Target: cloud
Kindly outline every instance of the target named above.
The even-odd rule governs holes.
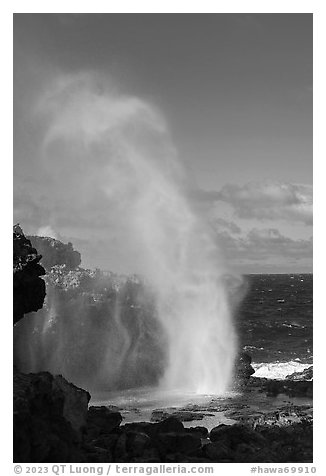
[[[217,233],[221,233],[224,231],[226,231],[236,235],[241,233],[241,228],[235,223],[231,221],[223,219],[224,218],[212,218],[210,221],[213,228]]]
[[[228,257],[230,262],[235,266],[242,267],[254,266],[253,272],[263,272],[263,267],[273,264],[274,268],[283,269],[286,262],[287,272],[291,266],[293,271],[303,269],[312,269],[312,263],[313,245],[312,238],[305,240],[301,239],[295,240],[283,235],[280,231],[274,228],[265,228],[263,229],[253,228],[244,236],[234,236],[226,230],[221,231],[216,235],[219,245]]]
[[[50,225],[44,225],[46,226],[41,226],[37,231],[36,233],[38,236],[49,237],[57,239],[59,239],[61,238],[60,234],[55,231]]]
[[[196,191],[196,198],[201,201],[207,201],[211,202],[222,201],[232,206],[235,214],[238,218],[247,219],[270,220],[283,220],[303,223],[306,225],[312,225],[313,216],[312,203],[312,186],[303,184],[295,184],[279,182],[269,182],[253,183],[254,182],[243,185],[227,184],[219,191]]]
[[[296,240],[290,238],[283,235],[276,229],[257,229],[255,228],[250,231],[247,236],[245,242],[245,248],[247,252],[259,259],[265,258],[266,254],[288,258],[312,258],[312,238],[305,240],[300,239]]]

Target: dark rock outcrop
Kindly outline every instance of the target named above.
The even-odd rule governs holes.
[[[261,392],[265,392],[269,396],[276,396],[279,394],[284,394],[290,397],[306,397],[311,398],[313,395],[313,380],[293,380],[291,379],[281,380],[262,378],[250,377],[249,384],[252,387],[259,387]]]
[[[313,366],[311,366],[301,372],[295,372],[286,376],[287,381],[288,380],[295,381],[303,381],[312,380],[313,378]]]
[[[312,462],[312,421],[304,420],[290,423],[280,419],[275,421],[270,414],[270,418],[262,419],[254,425],[250,423],[227,425],[222,424],[210,431],[208,439],[206,428],[184,428],[182,423],[171,417],[158,423],[141,422],[115,426],[120,420],[119,416],[114,416],[114,424],[109,431],[110,425],[104,426],[99,418],[94,418],[92,422],[93,430],[96,421],[100,429],[97,438],[91,439],[90,434],[83,448],[86,462],[124,462],[128,463],[195,462],[306,462]],[[113,412],[106,414],[110,421]],[[95,415],[93,414],[88,421],[90,422]]]
[[[23,374],[15,371],[14,376],[14,443],[13,447],[14,453],[14,462],[81,462],[86,461],[80,448],[87,422],[87,413],[90,396],[88,392],[69,383],[61,376],[53,376],[47,372],[35,374]]]
[[[80,265],[81,261],[81,256],[79,252],[73,249],[73,245],[69,242],[66,244],[56,239],[50,237],[46,237],[36,236],[30,235],[32,236],[28,236],[33,246],[38,249],[42,256],[42,264],[47,271],[51,269],[54,265],[65,265],[67,270],[74,270]]]
[[[24,317],[24,314],[41,309],[43,304],[46,293],[44,280],[40,276],[45,275],[45,270],[39,263],[42,257],[32,246],[31,242],[25,237],[23,232],[19,225],[15,225],[13,232],[13,322],[14,324]]]
[[[235,386],[241,387],[247,384],[249,379],[251,375],[255,373],[254,369],[251,365],[252,359],[249,354],[245,352],[241,352],[238,356],[235,362],[234,376],[235,378]]]
[[[152,422],[159,422],[166,419],[170,417],[175,418],[180,421],[185,421],[183,422],[189,421],[202,420],[206,416],[213,416],[213,414],[203,413],[205,412],[193,411],[185,409],[174,410],[170,412],[169,409],[165,410],[157,409],[152,412],[151,419]]]
[[[282,462],[286,463],[293,462],[312,462],[312,456],[313,443],[312,434],[312,421],[304,420],[300,422],[291,423],[279,420],[275,423],[267,419],[254,427],[249,424],[222,425],[211,430],[210,435],[210,443],[203,445],[197,456],[202,456],[207,458],[212,462]]]

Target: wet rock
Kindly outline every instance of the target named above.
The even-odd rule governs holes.
[[[173,432],[176,433],[180,433],[184,432],[184,427],[182,423],[177,419],[173,417],[169,417],[155,425],[157,433],[169,433]]]
[[[284,394],[290,397],[305,397],[312,398],[313,394],[313,380],[281,380],[262,378],[250,377],[247,387],[252,388],[259,388],[260,391],[265,393],[269,396],[276,396],[280,394]]]
[[[210,440],[207,439],[207,429],[203,427],[184,428],[181,422],[173,418],[169,418],[159,423],[151,423],[145,422],[125,424],[102,434],[90,442],[92,449],[86,452],[87,461],[102,461],[107,450],[107,457],[111,457],[113,462],[155,463],[162,462],[178,463],[195,462],[290,462],[312,461],[312,421],[303,417],[308,415],[311,408],[309,405],[296,407],[289,405],[281,409],[258,416],[256,420],[229,425],[222,424],[212,429],[209,434]],[[304,419],[299,423],[293,418],[300,414]]]
[[[238,356],[235,362],[234,374],[235,378],[235,386],[243,386],[247,384],[249,379],[251,375],[255,373],[255,371],[251,365],[252,358],[249,354],[245,352],[241,352]]]
[[[207,438],[208,434],[208,431],[206,427],[200,426],[195,426],[197,427],[193,427],[187,428],[184,430],[188,433],[189,433],[193,434],[201,438]]]
[[[296,406],[292,404],[281,406],[276,410],[262,412],[250,411],[246,412],[232,411],[226,413],[227,416],[242,423],[255,429],[257,425],[269,425],[286,426],[304,421],[312,421],[312,405],[309,404],[305,405]]]
[[[313,366],[311,366],[301,372],[295,372],[286,376],[287,381],[288,380],[295,381],[299,381],[312,380],[313,378]]]
[[[181,410],[171,412],[167,410],[153,410],[151,417],[151,421],[156,422],[162,421],[162,420],[170,417],[178,419],[180,421],[191,421],[202,420],[206,416],[214,416],[214,414],[209,414],[202,412],[197,411],[185,410],[181,409]]]
[[[219,435],[221,435],[223,431],[229,427],[229,425],[221,424],[212,429],[209,434],[209,437],[211,441],[215,441],[219,439]]]

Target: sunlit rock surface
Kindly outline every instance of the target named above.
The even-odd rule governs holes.
[[[52,266],[59,265],[65,265],[67,270],[76,269],[81,263],[81,256],[79,252],[73,249],[73,245],[69,242],[66,244],[56,239],[49,237],[44,237],[32,235],[28,237],[32,244],[38,251],[42,256],[42,264],[46,270],[50,270]]]

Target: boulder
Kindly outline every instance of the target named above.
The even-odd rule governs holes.
[[[169,417],[162,421],[161,421],[155,425],[157,434],[158,433],[181,433],[185,431],[183,424],[178,419],[173,417]]]
[[[126,432],[137,432],[144,433],[150,436],[151,437],[155,437],[157,434],[157,425],[152,423],[144,422],[135,422],[131,423],[128,423],[120,427],[121,431]]]
[[[204,439],[207,438],[208,434],[208,431],[206,427],[201,426],[198,426],[194,427],[187,428],[184,430],[188,433],[194,434]]]
[[[160,450],[163,455],[178,453],[185,455],[193,454],[201,448],[201,438],[197,435],[184,432],[183,433],[177,432],[170,432],[168,433],[163,433],[159,435],[159,446]]]
[[[80,439],[84,432],[88,415],[88,403],[90,399],[90,394],[86,391],[69,382],[60,375],[56,375],[53,380],[53,394],[59,393],[64,395],[63,416],[71,425]]]
[[[255,373],[255,371],[251,365],[252,358],[249,354],[245,352],[240,352],[235,362],[234,372],[235,384],[237,386],[243,386],[247,384],[251,375]]]
[[[253,430],[249,427],[245,425],[238,424],[228,425],[221,424],[210,431],[209,437],[212,442],[219,442],[224,445],[224,446],[233,450],[239,445],[243,443],[250,444],[264,444],[264,438],[258,433]]]
[[[87,421],[86,417],[88,404],[90,396],[87,392],[69,383],[61,376],[53,376],[47,372],[43,372],[36,374],[24,374],[14,371],[14,407],[14,462],[79,462],[84,460],[81,450],[81,444]]]
[[[138,432],[127,432],[121,434],[118,439],[115,448],[114,453],[115,461],[124,462],[133,462],[137,460],[142,461],[148,461],[149,459],[153,462],[160,462],[160,455],[155,443],[147,434]]]
[[[95,438],[101,435],[105,435],[114,431],[118,429],[123,417],[121,415],[118,411],[113,411],[108,408],[104,406],[91,406],[89,409],[87,419],[87,440]]]
[[[214,442],[207,444],[203,449],[203,451],[204,455],[208,457],[211,461],[218,462],[222,460],[226,460],[230,459],[230,450],[223,444],[218,443],[220,442]]]

